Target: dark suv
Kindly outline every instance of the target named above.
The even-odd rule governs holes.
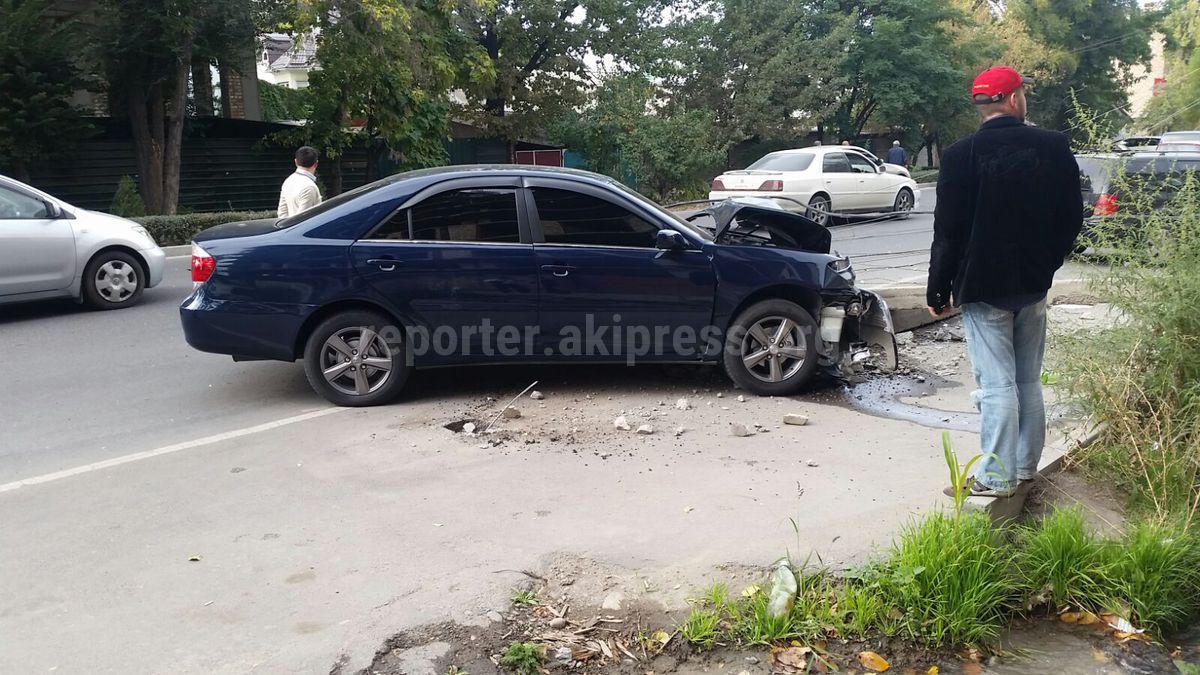
[[[1081,173],[1081,188],[1088,225],[1093,226],[1100,218],[1116,217],[1132,221],[1155,213],[1168,216],[1178,192],[1184,186],[1189,174],[1200,179],[1200,152],[1178,152],[1140,151],[1127,153],[1101,154],[1081,154],[1076,157]],[[1128,193],[1132,188],[1150,194],[1150,199],[1138,199]]]

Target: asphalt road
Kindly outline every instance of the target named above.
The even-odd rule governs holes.
[[[0,484],[264,424],[328,407],[310,391],[298,364],[263,362],[235,363],[227,357],[196,352],[184,342],[176,309],[191,289],[187,257],[170,259],[163,284],[146,292],[142,303],[132,309],[94,313],[68,301],[0,307],[0,349],[4,387],[0,391]],[[907,219],[835,226],[834,248],[851,257],[862,285],[871,288],[891,282],[921,277],[927,262],[933,217],[918,214]],[[920,210],[932,210],[932,190],[924,190]]]

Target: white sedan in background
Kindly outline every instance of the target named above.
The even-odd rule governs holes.
[[[166,255],[142,226],[125,219],[75,207],[20,182],[0,175],[0,305],[68,296],[97,309],[117,309],[137,304],[144,289],[157,285],[163,278]]]
[[[819,146],[770,153],[743,170],[726,172],[713,180],[709,199],[716,200],[739,197],[757,197],[774,199],[780,206],[793,211],[806,212],[809,217],[824,226],[830,223],[832,213],[866,213],[889,212],[904,214],[918,207],[920,193],[915,182],[909,177],[888,172],[870,160],[866,152],[851,146]]]

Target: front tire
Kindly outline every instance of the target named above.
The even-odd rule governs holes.
[[[135,257],[127,253],[113,250],[101,252],[92,258],[85,267],[81,281],[82,285],[81,289],[84,303],[93,309],[102,310],[119,309],[137,304],[141,298],[145,285],[145,276],[141,265]]]
[[[374,312],[356,310],[338,313],[322,321],[308,337],[304,353],[304,370],[311,387],[321,396],[335,405],[350,407],[374,406],[389,402],[401,391],[409,374],[401,329],[394,321]]]
[[[742,389],[758,395],[790,395],[802,389],[811,379],[817,367],[817,324],[807,310],[793,302],[777,299],[760,301],[741,312],[731,325],[725,341],[723,361],[727,374]]]

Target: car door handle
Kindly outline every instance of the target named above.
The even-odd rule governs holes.
[[[391,258],[384,258],[380,259],[368,259],[367,264],[378,266],[381,271],[394,271],[399,261]]]
[[[551,272],[553,276],[561,278],[569,276],[570,272],[574,270],[575,268],[571,266],[559,265],[542,265],[541,270]]]

